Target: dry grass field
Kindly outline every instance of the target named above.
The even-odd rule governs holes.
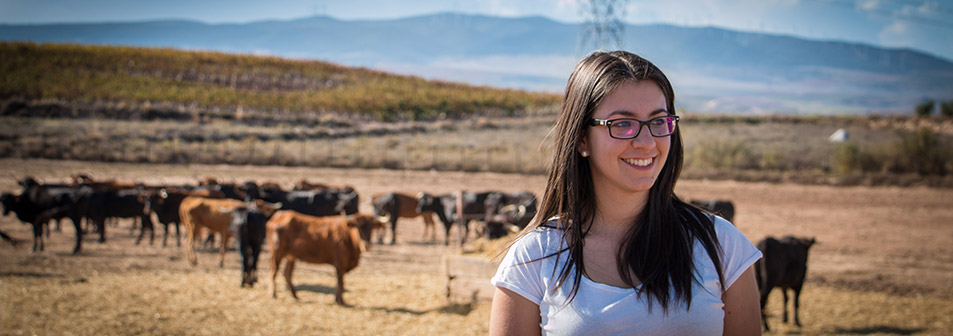
[[[89,236],[80,255],[71,255],[72,226],[53,233],[44,253],[29,253],[30,229],[10,216],[0,217],[0,230],[28,243],[17,248],[0,241],[0,334],[5,335],[204,335],[305,334],[328,335],[485,335],[489,312],[488,303],[447,304],[440,258],[460,251],[421,237],[424,228],[420,220],[401,220],[396,246],[375,246],[362,257],[361,265],[345,278],[347,307],[335,306],[333,268],[299,263],[294,279],[301,299],[295,302],[280,282],[277,300],[268,296],[267,264],[263,263],[257,287],[241,289],[238,255],[231,251],[222,270],[215,265],[218,250],[200,249],[198,267],[188,266],[183,248],[136,245],[127,221],[108,229],[108,241],[101,245]],[[684,198],[717,198],[733,200],[737,208],[735,224],[754,242],[768,235],[814,236],[819,242],[811,251],[807,283],[801,299],[801,327],[780,323],[781,297],[776,291],[771,298],[768,318],[775,335],[949,335],[953,323],[953,190],[922,187],[848,187],[720,181],[682,180],[676,190]],[[539,194],[545,179],[541,176],[486,173],[210,165],[168,165],[6,159],[0,160],[0,191],[16,191],[15,177],[31,174],[53,183],[74,172],[93,172],[96,176],[158,184],[194,183],[197,177],[215,176],[229,180],[273,180],[288,186],[299,178],[338,184],[352,184],[361,195],[361,211],[370,211],[369,196],[377,192],[392,191],[441,193],[457,190],[529,190]]]

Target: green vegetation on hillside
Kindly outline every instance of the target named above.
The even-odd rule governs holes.
[[[166,102],[208,108],[212,107],[241,108],[267,114],[312,112],[321,113],[348,113],[379,120],[422,120],[465,117],[475,115],[519,115],[528,111],[553,108],[560,102],[556,95],[465,85],[390,74],[361,68],[352,68],[319,61],[291,60],[271,57],[166,49],[127,47],[21,43],[0,43],[0,98],[19,97],[30,99],[62,99],[81,102],[114,101],[136,104],[146,102]]]

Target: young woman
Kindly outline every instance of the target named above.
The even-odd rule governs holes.
[[[666,76],[649,61],[625,51],[592,53],[577,64],[568,82],[563,103],[555,128],[555,151],[542,204],[535,220],[509,248],[492,282],[496,287],[490,318],[490,335],[646,335],[741,335],[760,334],[759,296],[751,265],[762,255],[730,222],[697,209],[676,197],[673,190],[683,161],[683,150],[674,107],[674,92]]]

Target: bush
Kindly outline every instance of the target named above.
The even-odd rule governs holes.
[[[833,160],[833,168],[837,173],[844,174],[859,172],[868,172],[916,173],[922,175],[944,175],[949,171],[947,167],[950,162],[953,152],[941,143],[939,136],[929,129],[922,128],[905,135],[896,143],[890,146],[876,147],[872,149],[864,149],[851,142],[842,144],[835,150]]]
[[[953,100],[947,102],[941,103],[940,108],[940,114],[945,117],[953,117]]]
[[[925,128],[921,128],[914,132],[904,136],[898,145],[898,157],[901,161],[897,162],[896,166],[900,172],[916,172],[924,175],[933,174],[942,175],[946,173],[946,164],[951,153],[946,147],[942,145],[938,136],[935,132]]]
[[[847,142],[839,145],[834,153],[833,166],[836,173],[845,174],[856,172],[872,172],[881,170],[882,166],[872,153],[863,150],[856,144],[852,142]]]
[[[925,117],[931,115],[934,107],[934,100],[929,100],[915,106],[915,115],[919,117]]]
[[[694,149],[694,164],[704,167],[719,168],[752,169],[760,167],[760,159],[757,158],[743,141],[725,141],[718,140],[701,144]]]

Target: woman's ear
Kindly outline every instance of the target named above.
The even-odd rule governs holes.
[[[584,138],[578,142],[576,147],[579,154],[583,157],[587,157],[591,154],[589,150],[589,147],[585,138]]]

